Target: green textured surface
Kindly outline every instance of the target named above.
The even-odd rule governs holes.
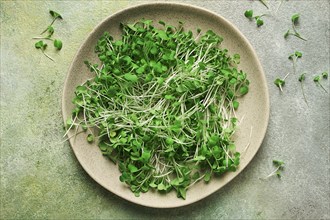
[[[245,10],[252,8],[258,13],[267,12],[266,8],[257,1],[176,1],[204,7],[225,17],[241,30],[256,50],[264,67],[270,92],[271,110],[269,127],[261,149],[247,168],[229,184],[208,198],[186,207],[168,210],[145,208],[125,201],[104,189],[92,180],[83,170],[73,154],[68,142],[63,142],[63,135],[61,109],[61,99],[63,84],[70,64],[79,46],[94,27],[108,16],[126,7],[151,1],[0,1],[1,36],[1,110],[1,202],[0,219],[58,218],[115,219],[160,219],[175,218],[236,219],[245,218],[256,219],[283,218],[330,219],[329,138],[329,95],[316,86],[312,80],[313,75],[329,70],[329,21],[330,4],[328,0],[311,1],[285,0],[275,16],[273,12],[280,1],[271,3],[272,16],[266,17],[264,26],[258,28],[243,16]],[[63,49],[58,53],[51,46],[46,50],[57,62],[52,62],[35,49],[33,37],[49,24],[51,20],[48,14],[49,9],[60,12],[65,20],[55,23],[55,36],[63,40]],[[286,57],[295,50],[303,51],[303,57],[297,64],[298,73],[307,72],[307,77],[305,86],[309,107],[304,103],[299,85],[297,81],[298,75],[289,77],[282,95],[273,84],[273,80],[292,70],[292,66]],[[283,40],[283,35],[290,25],[290,18],[293,13],[301,13],[299,30],[309,40],[305,42],[292,37],[288,40]],[[272,171],[271,159],[283,159],[287,164],[281,181],[274,177],[265,181],[259,179]],[[329,92],[329,80],[322,82]]]

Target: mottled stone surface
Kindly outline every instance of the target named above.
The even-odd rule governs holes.
[[[248,167],[229,184],[208,198],[186,207],[168,210],[151,209],[135,205],[125,201],[104,189],[92,180],[84,171],[76,159],[68,143],[63,141],[63,124],[61,114],[61,100],[63,84],[70,64],[79,46],[94,27],[108,16],[129,6],[152,1],[0,1],[1,37],[1,97],[1,134],[1,178],[1,202],[0,219],[58,218],[119,219],[167,219],[173,217],[180,219],[237,219],[241,218],[260,219],[276,218],[323,219],[330,219],[329,146],[329,95],[313,83],[313,76],[329,70],[329,22],[330,5],[328,0],[286,0],[275,14],[279,1],[270,1],[270,11],[256,0],[184,1],[174,1],[200,6],[222,15],[239,28],[252,44],[259,56],[264,68],[270,92],[271,110],[270,121],[267,133],[259,152]],[[49,8],[63,14],[64,20],[55,23],[55,36],[63,40],[63,49],[58,53],[50,46],[46,52],[57,62],[50,61],[33,47],[35,41],[31,39],[50,23],[51,19],[48,15]],[[303,51],[303,58],[297,62],[297,74],[288,76],[283,95],[273,84],[274,79],[292,71],[292,64],[286,57],[295,50]],[[286,40],[282,37],[291,24],[290,17],[294,13],[301,13],[299,32],[309,40],[303,41],[293,37]],[[280,181],[276,177],[265,180],[259,180],[273,170],[272,159],[285,160],[286,168]],[[269,13],[264,19],[265,25],[259,28],[245,18],[243,14],[246,9],[254,9],[256,14]],[[304,102],[298,78],[301,72],[306,72],[305,90],[309,106]],[[322,80],[322,84],[330,92],[329,80]]]

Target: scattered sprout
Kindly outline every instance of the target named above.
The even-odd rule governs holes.
[[[281,176],[281,173],[284,169],[284,162],[279,160],[273,160],[273,165],[277,168],[267,176],[264,178],[262,179],[267,179],[272,176],[276,175],[279,178],[281,178],[282,174]]]
[[[266,14],[259,15],[257,16],[253,16],[253,10],[248,10],[246,11],[245,11],[244,15],[251,20],[254,19],[256,21],[257,27],[259,27],[263,25],[264,24],[264,20],[263,22],[262,17],[266,15]]]
[[[62,16],[58,13],[52,10],[48,11],[53,18],[53,19],[50,25],[48,25],[46,29],[42,32],[41,31],[41,35],[47,32],[47,36],[34,37],[33,39],[37,39],[53,41],[53,43],[54,47],[58,50],[61,50],[63,45],[61,40],[57,39],[53,39],[52,37],[55,31],[54,30],[53,23],[58,19],[62,19]],[[44,52],[47,46],[48,45],[46,44],[42,44],[44,42],[40,41],[36,43],[35,46],[38,49],[42,49],[42,51],[46,57],[47,57],[53,61],[55,60],[52,58]],[[45,46],[43,45],[47,45]]]
[[[283,87],[285,84],[285,79],[288,77],[289,73],[282,79],[278,78],[275,79],[274,84],[279,88],[282,93],[283,91]]]
[[[284,38],[288,38],[289,35],[291,35],[296,37],[302,40],[307,41],[305,38],[303,38],[297,30],[296,27],[297,26],[300,15],[301,14],[294,14],[293,16],[292,14],[291,20],[292,26],[292,30],[288,29],[286,33],[284,34]]]
[[[326,72],[324,72],[320,75],[318,75],[313,78],[313,80],[317,86],[318,84],[327,94],[328,92],[321,83],[320,81],[322,76],[323,79],[327,79],[328,77],[328,73]]]
[[[303,96],[305,102],[308,106],[308,103],[305,95],[303,83],[304,82],[306,77],[305,78],[306,73],[302,73],[304,74],[301,74],[299,78],[298,79],[298,80],[300,83]]]

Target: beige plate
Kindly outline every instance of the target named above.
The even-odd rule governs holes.
[[[241,61],[239,68],[246,72],[251,83],[249,92],[240,102],[240,106],[237,116],[241,121],[239,128],[235,134],[234,138],[238,151],[242,152],[241,163],[239,169],[235,172],[228,173],[219,178],[213,178],[211,182],[207,184],[201,181],[188,190],[186,200],[181,199],[176,197],[176,193],[173,191],[167,194],[161,194],[157,192],[152,192],[142,193],[139,197],[135,197],[128,187],[119,181],[120,173],[117,168],[112,162],[102,155],[96,144],[87,144],[85,134],[80,134],[75,138],[71,138],[70,142],[74,152],[79,162],[89,175],[97,182],[105,188],[123,198],[130,201],[144,206],[162,208],[178,207],[190,204],[204,198],[218,190],[230,181],[242,171],[252,159],[258,150],[264,137],[267,128],[269,115],[269,97],[265,77],[260,63],[254,50],[242,33],[224,18],[218,15],[204,9],[187,5],[167,3],[154,3],[141,5],[123,10],[107,18],[92,31],[78,51],[70,67],[64,87],[62,105],[64,121],[69,117],[74,104],[70,103],[74,96],[74,91],[76,86],[84,82],[92,76],[86,67],[83,62],[86,60],[97,62],[97,57],[94,52],[94,48],[101,35],[106,31],[118,38],[120,35],[120,23],[132,22],[140,20],[142,18],[154,20],[155,25],[160,20],[164,21],[168,24],[177,25],[179,21],[183,21],[185,29],[194,31],[198,28],[201,28],[203,32],[210,29],[224,38],[222,47],[229,49],[230,54],[237,53],[241,55]],[[70,131],[68,135],[69,137],[73,135],[75,131]],[[247,150],[243,152],[247,145]]]

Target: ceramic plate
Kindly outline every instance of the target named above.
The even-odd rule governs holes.
[[[269,115],[269,96],[264,73],[255,51],[242,33],[223,17],[207,10],[189,5],[166,3],[154,3],[141,5],[123,10],[107,18],[92,31],[78,51],[70,67],[64,87],[62,105],[64,121],[69,117],[74,106],[71,102],[74,96],[74,91],[76,87],[84,82],[92,76],[87,68],[84,64],[85,59],[93,63],[98,61],[97,56],[94,52],[94,48],[98,40],[105,31],[118,38],[120,35],[120,23],[129,23],[137,21],[143,18],[154,20],[156,24],[160,20],[164,20],[167,24],[176,25],[179,21],[183,21],[186,30],[195,30],[200,27],[204,32],[210,29],[224,38],[222,46],[228,49],[230,54],[238,53],[241,57],[241,62],[239,68],[246,72],[250,81],[250,92],[240,100],[240,107],[237,113],[237,117],[242,120],[237,131],[234,136],[237,150],[242,152],[248,146],[245,152],[242,153],[239,169],[235,172],[229,172],[219,178],[214,178],[207,185],[202,181],[195,185],[187,191],[187,196],[186,200],[177,197],[173,189],[169,194],[161,194],[157,192],[153,192],[141,193],[140,197],[135,197],[126,184],[119,182],[120,173],[118,169],[112,162],[102,155],[97,145],[87,143],[85,134],[80,134],[75,138],[70,138],[70,143],[75,154],[78,160],[87,173],[98,183],[110,191],[127,200],[144,206],[162,208],[166,208],[177,207],[187,205],[202,199],[217,191],[239,174],[248,164],[252,159],[258,150],[264,137],[267,127]],[[74,132],[73,130],[69,132],[68,136],[72,136]]]

